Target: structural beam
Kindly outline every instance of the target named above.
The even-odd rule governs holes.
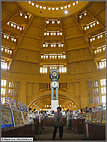
[[[2,21],[2,25],[1,27],[3,30],[4,27],[7,23],[8,22],[13,20],[22,10],[23,9],[20,10],[15,13],[13,13],[15,14],[7,18],[6,19],[4,23]]]
[[[92,49],[91,49],[89,40],[86,36],[77,18],[76,19],[76,15],[74,15],[74,19],[77,24],[78,22],[78,25],[79,29],[83,36],[89,46],[89,50],[93,60],[94,60],[94,62],[96,67],[97,73],[98,71],[98,67],[97,69],[98,65],[98,64],[95,58],[94,57]]]
[[[105,26],[100,19],[97,18],[90,10],[86,9],[85,9],[89,14],[91,16],[96,20],[99,22],[100,22],[100,23],[104,30],[106,30]],[[104,7],[103,11],[105,9]],[[98,15],[97,14],[97,16],[98,16]]]
[[[16,49],[14,49],[14,51],[12,61],[10,68],[11,70],[11,67],[15,58],[15,56],[19,47],[24,36],[29,26],[34,18],[34,16],[31,16],[31,18],[25,28],[23,32],[21,37],[20,38],[18,42],[18,46],[17,44]]]

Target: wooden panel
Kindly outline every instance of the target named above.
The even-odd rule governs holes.
[[[82,73],[95,72],[96,71],[96,67],[94,61],[93,60],[90,60],[86,61],[79,62],[69,63],[68,66],[68,73],[71,74]],[[90,69],[90,67],[91,67],[91,68]]]
[[[34,131],[32,129],[32,124],[28,124],[28,125],[21,126],[12,128],[4,131],[2,131],[2,137],[26,137],[24,136],[30,137],[34,137]]]
[[[85,49],[74,50],[67,52],[67,60],[68,62],[72,62],[84,60],[92,59],[89,48],[85,48]]]
[[[80,84],[81,83],[77,82],[75,83],[74,84],[75,96],[75,97],[80,95]]]
[[[39,85],[39,89],[41,92],[44,91],[48,90],[48,83],[40,83]]]
[[[33,87],[32,89],[32,83],[28,83],[26,84],[27,86],[26,85],[27,93],[27,99],[33,96],[33,89],[32,91]]]
[[[101,20],[104,26],[106,26],[106,17],[105,19],[106,15],[106,10],[105,9],[96,17]],[[106,29],[105,28],[105,30],[106,30]]]
[[[78,27],[76,26],[72,26],[74,27],[71,27],[67,29],[66,29],[63,31],[64,33],[65,40],[67,36],[67,38],[72,38],[76,36],[74,35],[78,36],[76,35],[81,36],[82,36],[82,35]]]
[[[90,29],[84,30],[86,36],[89,37],[89,35],[92,35],[92,33],[96,33],[96,32],[101,30],[102,29],[102,25],[100,24],[94,26],[91,28],[92,27],[88,28]],[[95,21],[94,19],[93,21]]]
[[[96,37],[96,40],[92,42],[90,42],[90,45],[93,46],[100,45],[98,47],[101,45],[105,45],[106,39],[105,40],[105,35],[103,33],[103,38],[99,39]]]
[[[90,5],[86,8],[88,9],[92,12],[90,13],[94,13],[92,14],[95,15],[95,16],[101,12],[99,11],[102,11],[105,7],[105,3],[103,2],[94,2],[90,3]]]
[[[22,48],[32,50],[40,51],[42,44],[42,40],[41,42],[38,38],[34,37],[36,38],[33,38],[29,36],[25,36],[20,45],[19,48]]]
[[[39,88],[38,90],[39,84],[37,83],[27,82],[26,85],[26,91],[27,89],[26,93],[27,101],[27,106],[33,99],[34,97],[34,100],[36,96],[37,98],[37,94],[39,90]]]
[[[26,61],[30,62],[39,63],[40,59],[40,53],[35,51],[29,50],[19,49],[18,48],[17,53],[15,57],[15,60]]]
[[[44,59],[46,60],[42,59],[41,58],[41,63],[49,65],[49,64],[54,65],[54,64],[56,65],[60,64],[58,65],[65,64],[66,64],[66,59]]]
[[[3,46],[10,47],[14,49],[16,46],[18,41],[18,39],[16,43],[11,41],[12,40],[7,40],[3,38],[2,37],[1,43]]]
[[[54,121],[53,118],[47,118],[43,119],[43,125],[48,126],[53,126],[54,125]],[[66,119],[64,117],[62,120],[63,125],[65,126],[66,122]]]
[[[2,24],[4,24],[8,22],[10,18],[16,14],[16,13],[20,11],[21,8],[15,3],[17,2],[4,2],[6,3],[2,3]]]
[[[105,140],[105,124],[98,123],[100,124],[96,123],[86,123],[85,126],[85,137],[89,139],[90,140]],[[86,125],[88,125],[87,131],[88,130],[87,132],[86,130]],[[88,138],[87,136],[88,134]]]
[[[53,42],[51,41],[57,42],[61,42],[62,40],[62,36],[44,36],[44,40],[46,41],[50,41]]]
[[[36,74],[35,75],[39,73],[39,64],[36,64],[27,62],[17,61],[13,61],[13,63],[11,67],[11,72],[12,72],[16,73],[14,72],[19,73],[30,74],[34,74],[32,75]]]
[[[36,38],[35,37],[37,36],[39,38],[43,36],[43,29],[32,27],[32,24],[31,24],[28,29],[26,33],[26,37],[28,34],[29,36],[32,35],[32,37]]]
[[[65,29],[70,27],[71,26],[77,26],[75,22],[72,17],[71,15],[70,17],[64,18],[62,22],[63,24],[63,28]]]
[[[87,42],[85,41],[83,37],[79,38],[77,38],[65,40],[65,49],[68,50],[72,50],[80,48],[84,48],[85,46],[85,48],[89,46]]]
[[[46,21],[44,20],[47,20],[41,17],[35,17],[32,22],[32,25],[30,25],[36,28],[43,28]]]
[[[72,118],[71,123],[72,128],[71,128],[73,132],[78,133],[84,133],[84,128],[85,122],[84,124],[85,120],[86,119],[73,119]]]
[[[55,24],[57,23],[53,24],[47,24],[46,27],[47,31],[52,31],[53,28],[54,30],[55,31],[60,31],[61,29],[60,24]]]
[[[59,85],[59,89],[63,91],[67,91],[68,87],[68,84],[66,83],[60,83]]]

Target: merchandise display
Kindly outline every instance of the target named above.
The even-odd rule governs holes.
[[[2,119],[1,128],[4,128],[14,126],[14,127],[19,126],[26,124],[26,123],[28,120],[28,107],[26,107],[23,103],[17,102],[14,100],[8,97],[5,97],[5,102],[6,103],[2,104],[1,114],[2,118],[1,116]]]
[[[101,111],[92,112],[92,113],[86,115],[91,116],[88,120],[86,119],[88,121],[85,121],[85,130],[84,128],[85,132],[84,133],[86,138],[92,140],[104,140],[105,138],[105,128],[106,118],[105,120],[106,116],[105,118],[106,111],[105,110],[101,110]],[[92,121],[89,121],[90,120]]]
[[[85,122],[100,123],[106,123],[106,118],[105,120],[106,116],[106,111],[104,110],[99,110],[97,111],[91,112],[80,114],[74,114],[72,115],[72,119],[85,119]]]
[[[14,126],[13,118],[12,114],[12,110],[9,108],[2,108],[1,111],[1,128],[4,128]]]
[[[19,108],[22,112],[23,111],[28,112],[28,107],[26,106],[22,103],[18,101],[17,104],[18,102]]]
[[[89,123],[92,119],[92,113],[87,113],[86,116],[85,121],[89,121]]]
[[[22,115],[24,124],[26,124],[29,118],[28,117],[28,113],[26,112],[22,112]]]
[[[96,123],[101,122],[102,114],[102,112],[100,111],[96,112],[93,112],[92,115],[92,122],[98,122]]]
[[[11,108],[10,99],[9,97],[4,97],[5,99],[5,103],[1,105],[3,106],[7,106],[5,107]]]
[[[16,127],[17,126],[23,125],[23,120],[22,116],[21,111],[17,111],[13,110],[14,123]]]

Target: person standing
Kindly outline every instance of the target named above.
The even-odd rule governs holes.
[[[30,107],[29,110],[27,121],[28,124],[33,123],[32,116],[32,109]]]
[[[67,129],[69,129],[70,117],[70,112],[68,108],[67,111],[67,115],[66,113],[67,123]]]
[[[88,105],[86,108],[86,112],[85,110],[86,113],[90,112],[89,109]]]
[[[63,126],[62,117],[62,113],[59,111],[61,111],[61,107],[57,107],[57,111],[54,116],[54,125],[53,138],[52,137],[53,141],[56,137],[57,129],[59,126],[59,135],[61,141],[63,134]]]
[[[28,118],[27,119],[26,123],[28,124],[32,124],[32,130],[34,130],[35,129],[34,120],[33,121],[34,117],[34,111],[30,111],[33,109],[29,108]]]

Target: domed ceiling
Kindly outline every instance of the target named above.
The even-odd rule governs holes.
[[[105,46],[105,34],[106,36],[105,27],[105,2],[96,2],[62,1],[55,2],[51,1],[52,2],[46,1],[27,1],[23,2],[19,1],[16,2],[2,2],[2,27],[1,31],[2,37],[2,61],[7,60],[7,64],[9,64],[11,72],[16,72],[32,74],[40,74],[40,66],[44,66],[48,65],[49,68],[50,64],[56,65],[54,64],[60,65],[66,67],[66,71],[70,74],[81,73],[94,72],[98,71],[98,66],[99,62],[105,58],[105,48],[103,53],[102,51]],[[53,59],[58,57],[59,60],[42,60],[46,57],[47,58],[51,55]],[[101,54],[96,54],[98,48],[103,48],[99,50],[101,50]],[[92,69],[85,68],[85,63],[87,66],[87,62]],[[25,66],[25,70],[21,70],[18,66]],[[65,14],[65,11],[69,12]],[[78,66],[79,69],[75,68]],[[52,55],[54,54],[54,58]],[[50,48],[55,47],[56,48]]]
[[[18,3],[21,7],[26,9],[27,10],[31,12],[37,16],[48,18],[58,18],[65,17],[77,12],[83,8],[88,4],[88,2],[70,1],[72,2],[68,1],[56,1],[58,2],[50,1],[52,2],[47,1],[47,2],[42,1],[38,2],[40,1],[35,2],[34,0],[34,2],[30,1],[25,1],[27,2],[18,2]]]
[[[77,75],[91,73],[95,73],[99,71],[105,66],[106,50],[105,39],[106,39],[105,16],[105,2],[99,2],[95,1],[91,2],[85,1],[60,1],[56,2],[42,1],[16,1],[7,2],[2,2],[2,19],[1,34],[2,38],[1,43],[1,50],[2,54],[1,56],[3,69],[1,74],[5,74],[5,70],[8,73],[16,73],[20,74],[33,75],[34,79],[39,82],[46,83],[50,81],[48,76],[49,68],[59,68],[62,76],[69,80],[69,75],[74,75],[74,77]],[[66,87],[67,88],[66,84],[62,84]]]

